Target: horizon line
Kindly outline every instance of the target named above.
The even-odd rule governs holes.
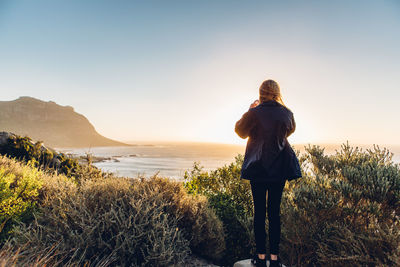
[[[191,141],[187,140],[118,140],[118,141],[133,145],[139,143],[155,144],[160,143],[180,143],[185,144],[183,143],[190,144],[208,144],[225,145],[242,146],[246,146],[246,141],[242,142],[244,144],[213,141],[199,141],[195,140]],[[292,143],[290,144],[296,146],[319,145],[324,145],[339,146],[347,143],[351,146],[361,146],[363,147],[368,146],[372,146],[376,145],[380,147],[393,146],[400,146],[400,144],[377,143],[375,142],[371,143],[349,142],[351,141],[337,142],[326,142],[319,141],[315,142],[308,142]]]

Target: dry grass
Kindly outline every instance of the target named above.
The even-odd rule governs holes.
[[[40,250],[36,250],[34,254],[32,249],[27,249],[27,246],[22,246],[17,249],[7,245],[0,250],[0,267],[8,267],[27,266],[32,267],[55,266],[63,266],[67,267],[80,266],[89,266],[104,267],[111,266],[114,260],[110,259],[105,259],[101,261],[97,262],[90,262],[83,259],[72,259],[68,260],[65,256],[58,252],[57,245]]]
[[[161,178],[154,177],[150,179],[105,178],[97,174],[87,174],[93,178],[79,179],[79,183],[60,175],[48,175],[39,171],[42,184],[36,200],[40,211],[34,213],[33,221],[29,223],[20,223],[14,230],[13,238],[4,246],[0,253],[0,260],[4,266],[40,266],[75,265],[98,266],[114,265],[131,266],[181,266],[192,252],[206,256],[211,259],[218,259],[224,249],[224,240],[222,224],[210,208],[205,197],[188,195],[180,183]],[[12,172],[17,172],[22,165],[14,160],[3,158],[2,166]]]

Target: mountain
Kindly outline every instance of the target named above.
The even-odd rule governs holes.
[[[47,102],[30,97],[21,97],[12,101],[0,101],[0,131],[5,131],[12,132],[19,135],[28,136],[36,141],[43,141],[47,146],[60,148],[69,147],[84,147],[107,146],[122,146],[127,144],[112,140],[101,135],[96,131],[93,125],[89,122],[87,118],[80,114],[75,112],[71,106],[61,106],[52,101]]]

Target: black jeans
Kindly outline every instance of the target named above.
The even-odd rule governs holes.
[[[266,254],[266,233],[265,229],[266,211],[266,194],[268,191],[268,204],[269,236],[269,242],[270,254],[279,254],[279,247],[281,230],[280,217],[280,205],[284,186],[286,181],[285,182],[251,183],[251,187],[254,205],[254,230],[256,245],[256,252],[259,254]]]

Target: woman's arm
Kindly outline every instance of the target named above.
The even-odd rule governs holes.
[[[287,137],[291,135],[295,130],[296,128],[296,124],[294,118],[293,113],[291,113],[291,122],[290,129],[289,129]]]
[[[248,137],[253,128],[255,124],[254,112],[252,109],[248,109],[250,110],[246,112],[238,122],[237,120],[235,127],[235,131],[240,137],[244,139]]]

